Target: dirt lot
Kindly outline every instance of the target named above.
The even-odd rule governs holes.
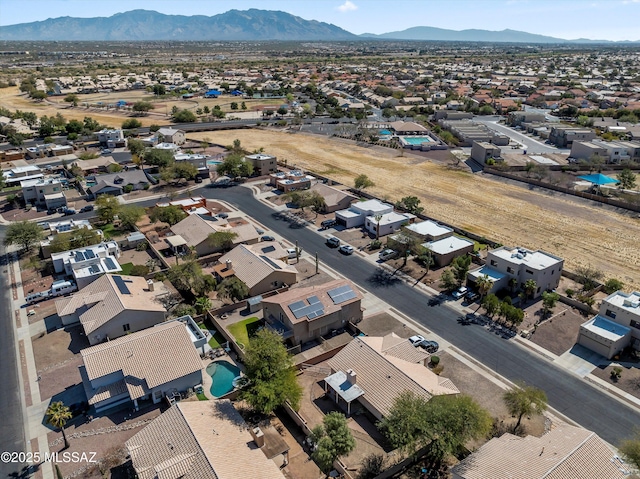
[[[415,195],[421,198],[427,215],[506,244],[544,250],[564,258],[568,270],[588,264],[605,272],[607,276],[620,278],[630,287],[640,288],[640,252],[637,247],[637,239],[640,235],[640,220],[613,211],[600,205],[588,204],[494,180],[490,177],[451,169],[428,161],[412,165],[412,155],[398,156],[398,151],[377,147],[361,148],[352,142],[304,134],[294,134],[272,130],[233,130],[190,134],[189,138],[198,140],[207,137],[218,144],[231,144],[234,139],[240,139],[243,147],[249,150],[264,147],[266,151],[293,165],[311,170],[351,186],[357,173],[364,172],[377,184],[370,192],[393,201],[407,195]]]
[[[580,325],[588,319],[577,310],[572,308],[567,305],[560,303],[554,309],[553,317],[539,324],[529,339],[534,343],[557,355],[560,355],[572,348],[576,341],[578,336]],[[528,329],[522,325],[520,329]]]
[[[640,399],[640,367],[622,367],[621,378],[615,381],[611,380],[611,372],[614,366],[608,366],[606,367],[599,367],[593,370],[592,374],[602,379],[620,389]]]
[[[384,336],[393,332],[397,335],[403,338],[408,338],[416,333],[415,331],[389,314],[387,313],[380,313],[375,315],[366,317],[358,324],[358,328],[364,333],[369,336]]]

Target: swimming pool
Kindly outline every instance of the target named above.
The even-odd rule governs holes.
[[[207,166],[216,166],[222,163],[222,161],[216,160],[207,160],[206,163]]]
[[[413,145],[419,145],[423,143],[426,143],[433,142],[433,139],[429,137],[421,136],[414,136],[406,137],[406,136],[401,138],[407,143]]]
[[[233,380],[240,375],[240,369],[227,361],[222,360],[210,363],[206,369],[206,373],[212,377],[212,385],[210,389],[211,394],[215,397],[220,397],[230,392],[234,389]]]

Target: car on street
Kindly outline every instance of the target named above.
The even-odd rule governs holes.
[[[335,219],[328,219],[330,220],[325,220],[321,222],[321,229],[327,229],[332,227],[336,225],[337,223]]]
[[[68,208],[63,211],[64,216],[68,216],[76,214],[76,210],[71,208]]]
[[[82,207],[80,211],[81,213],[84,212],[89,212],[94,210],[94,205],[87,205],[83,207]]]
[[[419,335],[414,335],[409,338],[409,342],[410,341],[412,345],[417,346],[420,342],[425,341],[425,338],[423,336]]]
[[[336,237],[332,236],[328,236],[326,240],[326,244],[330,247],[336,248],[340,246],[340,240]]]
[[[271,242],[275,241],[275,238],[272,236],[266,235],[264,235],[260,237],[260,240],[263,241]]]
[[[424,340],[419,342],[417,345],[429,353],[434,353],[438,351],[439,349],[439,345],[436,341],[428,340]]]
[[[352,246],[348,245],[342,245],[339,247],[339,251],[344,254],[346,255],[350,255],[353,254],[354,250],[354,249]]]
[[[379,258],[381,261],[385,261],[389,259],[394,258],[397,254],[396,250],[390,249],[385,249],[379,253]]]
[[[463,286],[461,287],[452,293],[452,295],[455,299],[459,299],[463,297],[468,291],[468,288]]]

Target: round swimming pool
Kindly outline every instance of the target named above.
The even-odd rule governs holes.
[[[206,369],[206,373],[212,377],[212,385],[210,389],[211,394],[215,397],[220,397],[230,392],[234,389],[233,380],[240,375],[240,369],[227,361],[222,360],[210,363]]]

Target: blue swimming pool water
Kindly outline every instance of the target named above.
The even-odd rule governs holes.
[[[404,140],[408,143],[412,145],[419,145],[423,143],[433,142],[433,140],[429,137],[417,136],[413,137],[403,137]]]
[[[212,385],[210,389],[211,394],[215,397],[221,397],[233,390],[233,379],[240,375],[240,369],[234,365],[226,361],[218,361],[212,363],[207,366],[206,371],[212,378]]]
[[[213,166],[218,165],[222,163],[222,161],[216,160],[207,160],[206,164],[208,165],[206,166]]]

